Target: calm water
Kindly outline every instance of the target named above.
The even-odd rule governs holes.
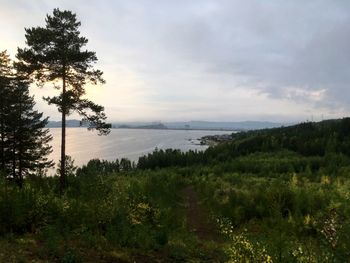
[[[76,165],[80,166],[87,163],[91,159],[96,158],[108,160],[113,160],[125,157],[133,161],[137,161],[139,157],[153,151],[156,147],[159,149],[165,149],[170,148],[179,149],[183,151],[194,150],[204,150],[208,147],[199,145],[198,139],[206,135],[225,134],[233,132],[228,131],[205,131],[183,130],[162,130],[140,129],[112,129],[108,136],[98,136],[96,131],[89,131],[83,128],[68,128],[66,142],[66,154],[72,156]],[[50,131],[53,136],[53,140],[51,144],[53,147],[53,152],[50,157],[57,163],[60,158],[60,150],[61,132],[60,128],[51,128]]]

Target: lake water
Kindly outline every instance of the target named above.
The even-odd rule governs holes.
[[[205,135],[225,134],[229,134],[233,131],[176,130],[162,130],[140,129],[112,129],[108,136],[98,136],[96,131],[89,131],[84,128],[67,128],[66,147],[66,154],[72,156],[76,165],[80,166],[87,163],[91,159],[96,158],[110,160],[120,159],[125,157],[133,161],[137,161],[139,157],[153,151],[156,147],[159,149],[166,149],[168,148],[179,149],[183,151],[194,150],[205,150],[208,146],[199,145],[198,139]],[[60,157],[61,128],[51,128],[50,131],[53,136],[51,144],[53,147],[53,151],[50,156],[57,164]]]

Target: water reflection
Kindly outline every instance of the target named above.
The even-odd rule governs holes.
[[[96,132],[92,132],[82,128],[67,128],[66,153],[74,158],[76,165],[80,166],[86,163],[91,159],[96,158],[111,160],[119,159],[125,157],[133,161],[137,161],[138,157],[153,151],[156,147],[159,149],[165,149],[170,148],[179,149],[183,151],[194,150],[205,150],[206,146],[199,145],[197,139],[203,136],[208,135],[232,133],[228,131],[205,131],[183,130],[161,130],[139,129],[112,129],[108,136],[98,136]],[[58,128],[51,128],[50,131],[53,136],[53,141],[50,143],[53,147],[53,152],[50,156],[57,164],[60,157],[61,130]]]

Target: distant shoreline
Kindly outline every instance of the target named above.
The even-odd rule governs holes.
[[[165,130],[199,130],[206,131],[204,130],[213,131],[244,131],[265,129],[274,128],[291,125],[287,123],[277,123],[258,121],[229,122],[202,121],[186,121],[184,122],[127,122],[123,123],[113,122],[110,123],[113,129],[142,129]],[[87,127],[86,123],[82,122],[78,120],[66,120],[66,127]],[[48,128],[55,127],[61,127],[61,121],[50,121],[47,126]]]
[[[124,130],[128,129],[133,130],[180,130],[187,131],[185,130],[192,131],[221,131],[234,132],[247,131],[243,129],[235,129],[215,128],[155,128],[135,127],[113,127],[111,129],[119,130],[117,129]],[[86,128],[84,129],[88,128],[84,126],[79,127],[75,126],[68,126],[65,128]],[[61,129],[61,127],[57,126],[53,126],[51,127],[47,127],[45,128],[54,129]]]
[[[136,127],[114,127],[111,129],[134,129],[141,130],[139,129],[156,130],[182,130],[187,131],[185,130],[193,131],[197,131],[195,130],[202,131],[222,131],[235,132],[246,131],[244,130],[233,129],[217,128],[171,128],[154,128]]]

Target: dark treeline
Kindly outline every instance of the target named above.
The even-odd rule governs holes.
[[[119,159],[121,160],[117,159],[114,161],[109,161],[97,159],[93,159],[89,161],[86,165],[82,165],[84,166],[78,168],[76,172],[76,176],[95,176],[96,174],[105,175],[112,174],[110,173],[127,172],[133,170],[137,167],[136,166],[135,162],[131,162],[128,158],[124,158]]]
[[[156,149],[155,151],[147,155],[143,156],[138,159],[137,168],[142,169],[151,169],[168,167],[175,166],[188,166],[204,162],[207,160],[207,155],[200,151],[193,151],[191,150],[187,152],[183,152],[179,150],[173,149],[160,150]]]

